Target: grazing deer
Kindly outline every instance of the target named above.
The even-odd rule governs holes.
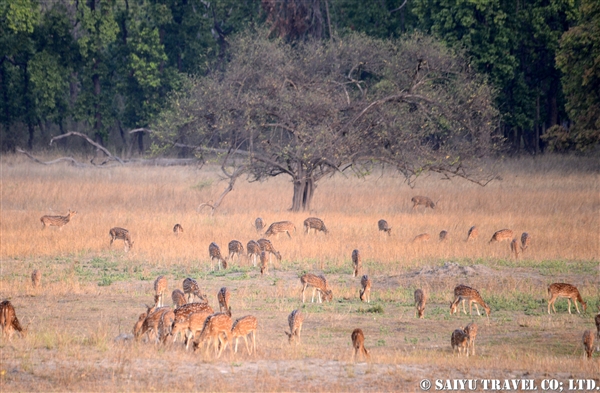
[[[594,335],[592,330],[586,330],[583,334],[582,340],[584,349],[584,356],[588,355],[587,356],[587,358],[591,360],[592,359],[592,355],[594,351]]]
[[[421,205],[427,208],[435,209],[435,205],[433,201],[429,198],[424,196],[416,196],[410,199],[413,203],[413,208],[412,206],[413,211],[416,207]]]
[[[265,274],[269,275],[268,270],[268,264],[265,251],[261,251],[260,254],[260,268],[261,276]]]
[[[392,228],[390,227],[389,226],[386,220],[382,219],[378,221],[378,227],[379,231],[384,231],[382,232],[389,234],[387,235],[391,235],[391,232]]]
[[[353,347],[354,348],[353,361],[355,360],[357,355],[360,353],[367,359],[370,359],[370,355],[368,350],[364,346],[364,332],[359,328],[355,328],[351,335]]]
[[[251,257],[253,261],[253,266],[256,267],[256,262],[258,257],[260,257],[261,250],[259,245],[256,241],[252,240],[250,240],[247,244],[247,256],[250,260]]]
[[[322,304],[322,296],[325,301],[330,302],[332,299],[332,291],[327,288],[327,282],[326,278],[322,275],[317,276],[310,273],[302,275],[300,279],[302,286],[303,284],[302,294],[303,304],[305,301],[305,290],[309,287],[313,287],[313,293],[311,303],[315,301],[314,300],[315,292],[318,292],[318,302]]]
[[[530,243],[531,239],[530,235],[526,232],[523,232],[521,236],[521,250],[524,251],[527,249]]]
[[[238,263],[239,263],[241,256],[244,252],[244,248],[241,242],[240,242],[236,240],[233,240],[229,242],[228,246],[229,254],[228,259],[233,262],[233,257],[237,255]]]
[[[172,298],[173,304],[175,309],[176,309],[186,304],[187,304],[187,300],[186,300],[184,292],[183,293],[180,289],[177,289],[173,290],[171,298]]]
[[[183,332],[185,337],[184,342],[187,351],[190,344],[194,339],[197,332],[201,332],[204,327],[207,317],[213,314],[213,310],[210,308],[206,308],[199,311],[191,313],[185,317],[176,317],[171,328],[171,335],[174,337],[173,342],[175,342],[179,333]]]
[[[110,245],[111,247],[115,239],[116,240],[123,240],[125,245],[125,248],[128,252],[132,247],[134,242],[131,239],[130,232],[126,229],[118,227],[113,227],[109,232],[110,237],[111,237]]]
[[[254,316],[249,315],[236,319],[234,322],[231,329],[231,338],[235,340],[235,349],[232,344],[231,348],[237,354],[238,340],[241,337],[243,337],[245,341],[247,349],[249,356],[254,351],[256,354],[256,342],[257,320]],[[248,336],[252,333],[252,346],[253,350],[251,350],[248,344]]]
[[[134,326],[133,329],[133,334],[135,338],[138,338],[141,334],[141,330],[144,322],[147,317],[147,312],[145,312],[140,314],[138,320]]]
[[[173,310],[167,307],[166,311],[161,314],[157,328],[157,342],[166,343],[167,338],[171,335],[171,329],[174,322],[174,318],[175,318]]]
[[[455,298],[450,307],[450,313],[451,315],[457,312],[459,307],[459,304],[462,300],[463,311],[466,315],[465,301],[469,300],[469,314],[472,315],[472,304],[475,303],[476,308],[478,315],[481,315],[478,308],[478,304],[482,306],[484,309],[488,318],[490,314],[491,310],[490,308],[484,301],[477,290],[467,286],[463,285],[458,285],[454,290],[454,294]]]
[[[439,240],[440,242],[444,242],[447,238],[448,232],[446,230],[442,230],[439,234]]]
[[[412,240],[412,243],[417,243],[426,242],[430,240],[430,235],[427,233],[423,233],[418,235]]]
[[[308,217],[304,222],[304,230],[306,234],[310,234],[311,228],[316,233],[317,231],[321,231],[325,233],[326,234],[328,234],[328,231],[324,223],[321,219],[314,217]]]
[[[201,312],[208,312],[213,315],[214,311],[211,306],[206,303],[188,303],[178,308],[174,311],[175,316],[174,319],[175,322],[180,322],[188,318],[191,314]]]
[[[468,343],[467,353],[470,348],[471,351],[471,355],[475,355],[475,341],[477,334],[478,330],[478,326],[475,322],[471,322],[464,328],[464,332],[468,335],[469,338]]]
[[[261,217],[256,218],[254,225],[255,224],[256,231],[259,233],[264,229],[265,225],[264,221],[263,221]]]
[[[469,229],[467,238],[466,240],[467,242],[473,240],[477,239],[479,234],[478,228],[475,226],[473,226]]]
[[[288,337],[290,345],[295,340],[297,345],[301,341],[300,335],[304,318],[304,317],[300,310],[297,309],[292,311],[292,312],[288,317],[288,321],[290,332],[284,331],[284,332]]]
[[[16,315],[15,309],[9,300],[5,300],[0,303],[0,326],[2,327],[3,337],[7,337],[10,341],[15,330],[18,331],[21,337],[25,337],[27,333],[27,329],[24,329],[21,325]]]
[[[167,279],[163,276],[161,275],[155,280],[154,285],[155,296],[158,297],[157,307],[161,307],[164,306],[164,295],[167,290],[167,284],[168,286]]]
[[[78,212],[69,210],[66,216],[56,216],[45,215],[40,218],[43,225],[43,230],[48,226],[57,226],[60,230],[65,225],[70,222],[70,219],[78,213]]]
[[[457,329],[453,331],[451,338],[451,344],[453,351],[453,355],[458,348],[458,354],[460,357],[461,352],[466,352],[466,356],[469,356],[468,346],[469,340],[469,335],[461,329]]]
[[[224,313],[215,313],[207,317],[200,335],[196,341],[194,341],[194,349],[197,351],[204,341],[209,341],[206,350],[207,354],[210,347],[210,340],[212,338],[215,349],[215,353],[219,359],[228,342],[228,335],[231,333],[232,323],[231,317]]]
[[[586,312],[587,303],[583,301],[583,300],[577,288],[571,284],[561,283],[554,283],[548,286],[548,293],[550,297],[548,304],[548,312],[550,315],[550,309],[551,305],[555,314],[556,312],[554,305],[555,301],[560,297],[565,297],[568,301],[568,311],[571,315],[571,299],[575,305],[577,312],[580,313],[578,308],[577,301],[582,304],[583,312]]]
[[[290,239],[291,237],[290,231],[296,232],[296,227],[292,222],[288,221],[283,221],[277,222],[271,224],[265,233],[266,238],[272,235],[276,235],[286,232]]]
[[[417,288],[414,292],[414,299],[416,309],[415,314],[416,317],[418,313],[418,318],[423,319],[424,317],[424,312],[427,300],[427,297],[423,290]]]
[[[212,243],[209,246],[209,255],[211,259],[211,269],[214,259],[217,259],[218,270],[222,269],[221,268],[221,265],[223,265],[223,269],[227,269],[227,261],[222,257],[219,246],[214,242],[210,242]]]
[[[490,244],[494,242],[499,242],[507,240],[510,241],[513,237],[513,231],[509,229],[501,229],[503,230],[496,231],[493,235],[489,242]]]
[[[362,268],[362,262],[360,253],[358,249],[354,249],[352,253],[352,260],[354,268],[353,278],[354,277],[358,277]]]
[[[269,252],[269,263],[271,263],[271,255],[274,255],[279,262],[280,262],[282,258],[280,253],[274,249],[274,247],[270,240],[262,238],[257,241],[258,245],[259,243],[260,250],[265,252],[265,253]]]
[[[42,275],[41,271],[37,269],[35,269],[32,273],[31,278],[32,282],[32,286],[35,288],[37,288],[40,286]]]
[[[360,300],[364,302],[370,303],[371,281],[368,275],[363,275],[361,279],[361,285],[362,287],[360,291],[359,296]]]
[[[183,227],[178,223],[173,227],[173,231],[176,237],[177,236],[179,235],[179,234],[184,232]]]
[[[220,311],[225,313],[229,316],[231,317],[231,308],[229,305],[230,296],[230,292],[226,287],[222,287],[219,291],[217,295],[218,303],[219,303]]]
[[[162,307],[158,308],[155,306],[147,306],[147,315],[142,324],[141,328],[137,332],[137,336],[134,330],[134,336],[137,340],[141,336],[147,333],[149,340],[153,333],[155,336],[155,342],[159,342],[158,341],[160,337],[158,328],[162,317],[165,312],[171,311],[170,307]]]
[[[518,259],[520,254],[520,252],[517,238],[513,238],[510,244],[510,248],[512,252],[515,259]]]
[[[187,295],[187,302],[190,303],[196,296],[204,302],[208,302],[205,295],[201,294],[198,282],[194,279],[187,277],[183,282],[183,286],[184,294]]]

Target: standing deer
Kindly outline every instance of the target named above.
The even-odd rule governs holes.
[[[290,332],[284,331],[284,332],[288,337],[290,345],[295,340],[297,345],[301,341],[300,335],[304,319],[304,317],[300,310],[297,309],[292,311],[292,312],[288,317],[288,321]]]
[[[587,305],[583,300],[577,288],[571,284],[561,283],[554,283],[548,286],[548,293],[550,297],[548,304],[548,312],[550,315],[550,309],[551,305],[553,310],[555,314],[556,312],[554,305],[555,301],[560,297],[565,297],[568,301],[568,311],[571,315],[571,299],[575,305],[577,312],[580,313],[578,308],[577,301],[582,304],[583,311],[585,314]]]
[[[352,260],[354,268],[353,278],[354,277],[358,277],[362,268],[362,262],[360,253],[358,249],[354,249],[352,253]]]
[[[238,263],[239,263],[241,256],[244,252],[244,249],[242,243],[236,240],[233,240],[229,242],[228,246],[229,254],[228,259],[233,262],[233,257],[237,255]]]
[[[125,250],[127,251],[131,249],[134,243],[131,239],[130,232],[126,229],[118,227],[114,227],[110,229],[109,234],[111,238],[109,247],[113,245],[114,240],[123,240],[125,245]]]
[[[328,234],[328,231],[324,223],[321,219],[314,217],[308,217],[304,222],[304,230],[306,234],[310,234],[311,228],[316,233],[317,231],[321,231],[325,233],[326,234]]]
[[[464,328],[464,332],[468,335],[469,338],[467,352],[470,348],[471,352],[471,355],[475,355],[475,340],[477,335],[478,329],[477,323],[471,322]]]
[[[412,206],[413,211],[417,206],[423,206],[427,208],[435,209],[435,205],[433,201],[429,198],[425,196],[416,196],[410,199],[413,203],[413,208]]]
[[[249,356],[254,351],[256,354],[256,342],[257,320],[254,316],[249,315],[237,319],[233,324],[231,330],[231,338],[235,340],[235,349],[232,344],[231,348],[237,354],[238,340],[241,337],[243,337],[245,341],[247,349]],[[252,333],[252,346],[253,350],[251,350],[248,344],[248,336]]]
[[[163,276],[161,275],[155,280],[154,285],[155,296],[158,297],[157,307],[161,307],[164,306],[164,295],[167,290],[167,284],[168,286],[167,279]]]
[[[215,259],[217,259],[218,270],[222,269],[221,268],[221,265],[223,265],[223,269],[227,269],[227,261],[222,257],[219,246],[214,242],[212,242],[209,246],[209,255],[211,259],[211,267],[212,269],[212,264]]]
[[[43,225],[43,230],[48,226],[57,226],[60,230],[65,225],[70,222],[70,219],[78,213],[78,212],[69,210],[66,216],[55,216],[45,215],[40,218],[40,220]]]
[[[495,232],[489,242],[490,244],[496,242],[506,241],[506,240],[510,241],[513,237],[513,231],[509,229],[503,229]]]
[[[32,285],[34,288],[38,288],[40,286],[42,275],[40,270],[36,269],[32,272],[31,279],[32,281]]]
[[[259,259],[261,251],[259,244],[255,241],[251,239],[247,244],[247,255],[248,259],[252,258],[253,262],[253,266],[256,267],[256,262],[258,257]]]
[[[27,333],[27,329],[24,329],[21,325],[16,315],[15,309],[9,300],[5,300],[0,303],[0,326],[2,327],[3,337],[7,337],[11,341],[14,331],[18,331],[21,337],[25,337]]]
[[[257,232],[260,233],[262,233],[261,232],[265,226],[265,224],[262,218],[258,217],[255,221],[255,227]]]
[[[189,277],[183,280],[183,286],[184,294],[187,295],[187,302],[190,303],[190,301],[196,297],[200,298],[203,301],[207,301],[206,297],[202,294],[201,294],[199,286],[197,281]]]
[[[363,275],[361,279],[361,287],[362,287],[359,294],[360,300],[364,302],[370,303],[371,281],[368,275]]]
[[[176,318],[173,323],[171,330],[171,334],[174,338],[173,342],[175,342],[180,331],[183,332],[185,338],[184,343],[187,351],[190,344],[194,339],[197,332],[201,332],[208,316],[213,314],[213,310],[210,308],[206,308],[183,317]]]
[[[184,232],[183,227],[178,223],[173,227],[173,231],[176,237],[177,236],[179,235],[179,234]]]
[[[511,241],[510,246],[510,248],[512,252],[515,259],[518,259],[520,254],[520,252],[517,238],[515,238]]]
[[[219,291],[217,295],[218,303],[219,303],[220,311],[225,313],[229,316],[231,317],[231,308],[229,305],[230,296],[230,292],[226,287],[222,287]]]
[[[172,298],[173,304],[175,309],[179,308],[187,303],[184,292],[183,293],[180,289],[176,289],[174,290],[173,290],[171,298]]]
[[[215,353],[219,359],[228,342],[228,337],[231,331],[232,325],[232,320],[226,313],[215,313],[207,317],[200,335],[196,341],[194,341],[194,349],[197,351],[204,341],[209,341],[206,350],[207,354],[210,347],[210,341],[212,338],[215,349]]]
[[[531,237],[530,236],[527,232],[523,232],[521,236],[521,250],[524,251],[528,248],[531,241]]]
[[[287,233],[288,237],[292,238],[290,232],[296,232],[296,227],[292,222],[288,221],[283,221],[277,222],[271,224],[265,233],[266,238],[272,235],[277,235],[280,233]]]
[[[389,234],[387,235],[391,235],[391,232],[392,228],[390,227],[389,226],[386,220],[382,219],[378,221],[378,227],[379,231],[384,231],[382,232]]]
[[[592,359],[592,355],[594,351],[594,335],[592,330],[586,330],[583,334],[582,340],[585,354],[583,356],[587,355],[587,358],[591,360]]]
[[[416,317],[418,313],[418,318],[423,319],[424,317],[424,312],[426,304],[427,298],[427,297],[423,290],[417,288],[414,292],[414,298],[416,310],[415,315]]]
[[[370,355],[368,350],[364,346],[364,332],[359,328],[355,328],[351,335],[354,351],[353,357],[353,361],[355,360],[357,355],[360,353],[367,359],[370,359]]]
[[[490,308],[484,301],[477,290],[467,286],[463,285],[458,285],[454,290],[454,294],[455,298],[450,307],[450,313],[451,315],[457,312],[459,307],[458,306],[461,301],[463,305],[463,311],[466,315],[465,303],[468,299],[469,303],[470,315],[472,315],[472,304],[475,303],[476,308],[478,315],[481,315],[478,308],[478,304],[482,306],[484,309],[488,318],[490,314],[491,310]]]
[[[470,241],[477,239],[479,234],[478,228],[475,226],[473,226],[469,229],[467,238],[466,240],[467,242]]]
[[[265,253],[269,252],[269,263],[271,263],[271,255],[274,255],[279,262],[280,262],[282,258],[280,253],[274,249],[274,247],[270,240],[262,238],[257,241],[257,242],[260,248],[260,250],[265,252]]]
[[[260,254],[260,270],[261,276],[267,274],[268,276],[268,264],[265,251],[261,251]]]
[[[451,344],[454,354],[456,349],[458,349],[458,354],[460,357],[461,351],[466,352],[466,356],[469,356],[468,346],[469,340],[469,335],[460,329],[456,329],[452,334],[451,339]]]
[[[441,230],[439,234],[439,240],[440,242],[444,242],[447,238],[448,232],[445,230]]]
[[[313,293],[311,303],[315,301],[314,300],[315,292],[318,292],[318,302],[322,304],[322,296],[325,301],[330,302],[332,299],[332,291],[327,288],[327,282],[326,278],[322,275],[317,276],[310,273],[308,273],[301,276],[300,281],[303,286],[302,293],[302,298],[303,304],[305,301],[305,290],[309,287],[313,287]]]

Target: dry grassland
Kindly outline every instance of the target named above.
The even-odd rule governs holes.
[[[198,205],[217,197],[225,187],[215,167],[123,167],[80,169],[62,165],[45,167],[10,156],[1,158],[1,259],[0,298],[11,300],[22,323],[30,326],[27,337],[0,340],[0,391],[239,391],[418,391],[421,378],[534,378],[539,384],[542,379],[597,378],[600,373],[598,352],[590,362],[582,360],[582,331],[594,328],[593,318],[600,305],[600,182],[598,161],[563,157],[514,160],[500,165],[500,179],[483,188],[462,180],[444,181],[435,176],[425,177],[412,190],[394,173],[375,173],[365,179],[339,176],[319,182],[311,212],[289,213],[292,185],[283,177],[260,183],[239,182],[213,217]],[[216,292],[223,286],[230,288],[233,318],[251,314],[259,318],[258,353],[249,357],[241,340],[242,352],[235,355],[228,350],[217,361],[212,354],[186,352],[180,343],[160,347],[148,342],[113,341],[120,333],[130,333],[138,316],[152,300],[154,279],[161,274],[168,278],[170,294],[187,277],[196,278],[217,310]],[[228,241],[259,239],[252,222],[259,216],[268,223],[290,219],[298,229],[291,240],[284,234],[271,239],[284,258],[264,277],[245,260],[231,262],[228,271],[212,271],[207,247],[214,240],[226,255]],[[477,288],[492,310],[489,324],[484,317],[448,314],[454,288],[459,282]],[[556,301],[558,315],[547,315],[547,284],[564,281],[576,285],[589,306],[586,314],[567,314],[565,298]],[[335,299],[323,305],[302,303],[299,276],[306,272],[325,273]],[[475,357],[454,357],[449,344],[452,331],[474,320],[479,324]],[[509,242],[487,244],[494,231],[505,228],[531,234],[532,244],[517,260],[510,254]],[[359,301],[360,278],[352,278],[351,250],[359,249],[363,259],[363,274],[369,274],[373,282],[370,305]],[[287,314],[300,307],[306,316],[300,346],[287,344]],[[365,333],[365,345],[371,352],[371,362],[352,363],[351,331],[359,326]],[[41,215],[66,213],[70,208],[78,213],[63,229],[52,227],[42,230]],[[120,239],[109,248],[109,229],[117,225],[131,230],[134,248],[126,254]],[[309,216],[322,217],[330,233],[304,236],[301,223]],[[412,296],[417,287],[430,293],[424,320],[416,319]],[[438,202],[436,209],[412,208],[411,196],[426,195]],[[41,288],[32,289],[30,275],[35,268],[43,272]],[[384,218],[393,229],[390,237],[377,231],[377,220]],[[475,224],[479,229],[479,239],[466,244],[467,230]],[[420,233],[430,233],[431,241],[412,245],[411,240]],[[179,222],[185,231],[176,238],[171,229]],[[447,242],[437,241],[440,230],[448,230]]]

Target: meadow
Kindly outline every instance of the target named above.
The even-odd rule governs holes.
[[[227,184],[220,180],[218,166],[77,168],[66,165],[43,166],[8,154],[1,159],[1,251],[0,299],[10,299],[22,324],[29,327],[26,337],[0,338],[0,391],[418,391],[421,379],[484,378],[512,378],[551,379],[595,378],[600,386],[600,354],[596,352],[592,360],[582,359],[582,331],[595,328],[594,317],[600,306],[600,166],[598,160],[565,156],[512,159],[499,164],[497,179],[484,188],[461,179],[445,180],[436,175],[424,176],[411,189],[396,172],[378,170],[365,178],[337,175],[318,183],[311,212],[291,213],[292,184],[282,177],[255,184],[240,179],[214,215],[200,204],[217,198]],[[258,317],[257,354],[247,355],[244,343],[236,355],[227,349],[219,360],[211,353],[186,351],[181,342],[164,345],[132,340],[114,341],[121,334],[130,333],[145,305],[153,303],[153,282],[160,274],[168,278],[169,294],[188,276],[197,279],[213,308],[218,309],[216,294],[223,285],[230,289],[233,319],[250,314]],[[245,244],[260,237],[253,225],[256,216],[268,223],[291,220],[298,230],[289,238],[285,234],[270,238],[282,257],[264,277],[246,258],[231,261],[227,270],[213,270],[207,246],[215,241],[226,255],[228,241],[236,239]],[[483,316],[448,313],[455,285],[464,284],[477,288],[492,310],[489,321]],[[556,301],[557,314],[547,315],[547,286],[555,281],[575,284],[587,303],[587,313],[568,315],[566,298]],[[307,272],[325,275],[333,292],[333,302],[317,304],[302,303],[299,276]],[[479,325],[475,356],[459,357],[451,351],[450,334],[473,320]],[[507,242],[488,244],[493,232],[504,228],[531,234],[531,246],[515,259]],[[373,280],[370,304],[359,301],[360,278],[352,278],[352,250],[359,249],[363,259],[363,272]],[[298,307],[306,315],[300,345],[290,345],[284,331],[288,329],[287,315]],[[372,360],[352,362],[351,331],[361,327]],[[70,209],[78,212],[67,226],[42,229],[41,215],[66,213]],[[129,229],[135,246],[127,253],[119,239],[109,248],[109,229],[116,226]],[[301,223],[309,216],[322,218],[330,232],[304,235]],[[430,295],[423,319],[416,319],[412,292],[420,287]],[[436,209],[412,208],[411,197],[424,194],[437,202]],[[33,289],[30,276],[34,268],[42,271],[42,286]],[[389,237],[377,230],[377,220],[385,219],[393,229]],[[480,237],[466,243],[467,230],[476,224]],[[410,241],[420,233],[430,233],[431,241],[415,244]],[[179,222],[185,231],[176,237],[171,230]],[[440,230],[449,231],[446,242],[437,241]]]

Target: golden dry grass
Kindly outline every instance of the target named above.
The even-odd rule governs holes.
[[[0,390],[229,390],[280,391],[417,390],[421,378],[517,378],[528,372],[531,378],[597,377],[599,355],[589,362],[582,361],[581,333],[593,325],[593,314],[600,303],[600,185],[597,162],[566,157],[516,160],[502,164],[499,180],[483,188],[464,181],[444,181],[434,176],[424,178],[412,190],[394,173],[376,173],[364,179],[338,176],[319,183],[311,212],[290,213],[291,185],[284,177],[261,183],[239,182],[213,217],[197,206],[218,196],[226,184],[218,181],[218,168],[170,167],[124,167],[81,169],[64,166],[43,167],[12,156],[1,158],[1,260],[0,297],[11,299],[24,326],[30,323],[27,338],[1,341]],[[119,344],[112,341],[119,333],[130,332],[144,304],[152,301],[152,282],[161,273],[168,278],[170,292],[188,276],[197,278],[215,309],[217,292],[223,285],[231,289],[233,318],[251,314],[259,319],[258,354],[230,356],[228,349],[219,362],[201,353],[188,353],[179,345],[162,348],[145,342]],[[214,240],[226,255],[228,242],[235,238],[244,244],[259,237],[252,224],[258,215],[268,223],[290,219],[298,229],[291,240],[284,234],[271,240],[284,259],[264,278],[243,259],[224,272],[212,272],[207,247]],[[458,359],[451,354],[450,333],[473,319],[468,316],[449,316],[453,287],[460,282],[474,286],[492,308],[491,321],[474,316],[480,327],[475,358]],[[306,272],[325,273],[334,294],[334,302],[322,305],[306,304],[301,346],[289,346],[283,331],[287,329],[287,314],[301,305],[299,274]],[[557,300],[558,315],[546,315],[547,285],[552,282],[569,282],[577,286],[588,304],[587,314],[568,316],[565,299]],[[487,244],[494,231],[505,228],[532,235],[531,246],[515,261],[508,242]],[[374,280],[370,305],[359,303],[360,278],[352,278],[351,252],[357,247],[362,252],[363,272]],[[372,363],[352,364],[351,331],[358,326],[365,332],[365,346],[372,352]],[[121,240],[109,247],[108,230],[116,225],[131,230],[134,248],[126,254]],[[79,213],[63,228],[42,228],[41,215],[66,213],[69,208]],[[423,288],[430,294],[424,320],[415,319],[412,295],[415,288]],[[322,217],[330,233],[304,236],[301,225],[307,216]],[[411,208],[413,195],[427,195],[437,202],[437,209]],[[36,268],[43,272],[41,288],[32,289],[29,275]],[[391,238],[377,231],[377,220],[385,218],[393,229]],[[467,230],[477,224],[480,236],[475,242],[465,243]],[[430,233],[431,241],[414,244],[410,241],[420,233]],[[185,231],[176,238],[171,230],[178,222]],[[446,243],[436,240],[441,229],[449,232]]]

